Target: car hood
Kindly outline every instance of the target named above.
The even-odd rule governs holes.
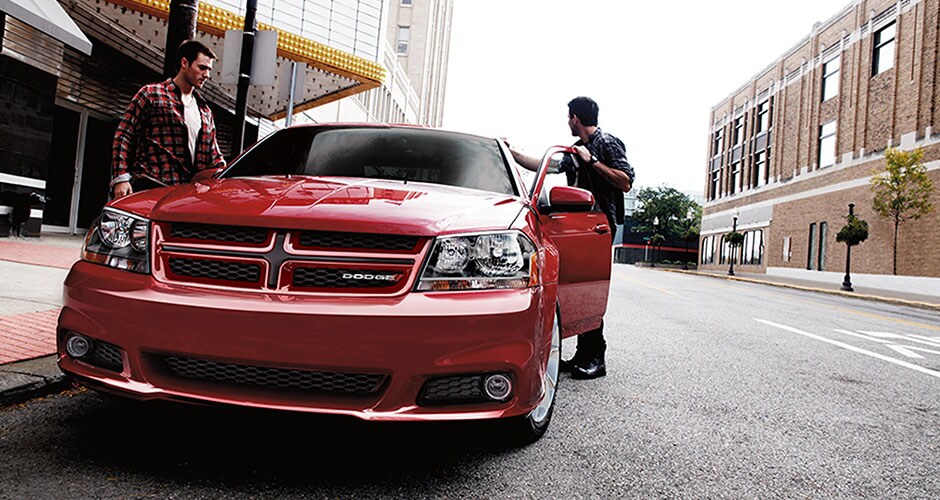
[[[508,228],[524,206],[520,199],[509,195],[431,184],[374,179],[299,177],[295,176],[216,179],[149,191],[116,202],[114,206],[135,212],[157,221],[180,222],[358,232],[389,233],[429,236],[443,233]]]

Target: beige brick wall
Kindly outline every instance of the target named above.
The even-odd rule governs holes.
[[[729,196],[731,164],[728,160],[722,170],[721,193],[703,208],[706,215],[774,200],[846,181],[869,178],[873,169],[882,165],[885,146],[897,146],[910,135],[922,141],[931,130],[924,162],[940,159],[940,84],[940,0],[915,0],[914,5],[896,16],[895,67],[871,77],[872,47],[871,18],[900,3],[891,0],[859,0],[824,25],[816,27],[805,39],[712,109],[712,124],[726,116],[724,131],[727,151],[731,150],[733,110],[747,102],[748,138],[755,119],[757,94],[768,89],[774,102],[770,162],[771,185]],[[828,222],[826,270],[838,270],[845,257],[844,245],[837,245],[834,240],[850,201],[856,203],[858,212],[871,223],[872,237],[858,249],[858,272],[890,273],[893,226],[871,213],[871,190],[866,186],[774,205],[773,222],[765,231],[765,255],[769,266],[805,267],[809,223]],[[940,247],[940,201],[936,200],[937,210],[931,217],[901,225],[902,245],[911,245],[897,269],[900,274],[940,276]],[[821,103],[822,51],[837,45],[841,46],[839,97]],[[818,164],[819,126],[837,118],[836,165],[820,172]],[[783,262],[783,237],[792,236],[792,261]],[[746,183],[752,156],[746,150],[742,169]],[[801,68],[801,78],[787,82],[786,77]],[[710,198],[710,177],[706,169],[706,199]],[[847,45],[842,45],[845,35],[852,35]],[[940,175],[936,170],[929,174],[936,180]],[[860,27],[867,28],[859,39]]]

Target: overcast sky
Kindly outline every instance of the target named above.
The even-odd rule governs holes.
[[[598,101],[600,127],[625,141],[628,158],[636,170],[638,186],[668,185],[683,191],[702,193],[704,184],[710,109],[810,33],[814,22],[827,20],[852,1],[848,0],[790,0],[786,1],[730,0],[656,2],[581,0],[455,0],[444,123],[445,128],[505,137],[531,155],[540,156],[549,145],[573,143],[567,127],[567,102],[577,95],[587,95]]]

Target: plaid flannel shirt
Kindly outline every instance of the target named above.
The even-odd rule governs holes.
[[[225,161],[218,146],[213,115],[207,103],[197,91],[193,91],[201,116],[202,127],[197,137],[194,163],[188,145],[188,134],[180,90],[172,79],[143,86],[131,101],[116,131],[112,147],[111,185],[129,180],[133,174],[144,173],[170,185],[186,182],[199,170],[225,167]]]
[[[585,165],[576,165],[570,161],[561,161],[559,171],[566,173],[569,185],[576,186],[591,191],[594,195],[597,207],[603,211],[610,221],[622,224],[624,220],[624,209],[623,192],[611,184],[599,173],[592,167]],[[585,146],[601,163],[610,168],[621,170],[628,175],[632,183],[634,179],[634,170],[627,159],[623,142],[615,136],[603,132],[598,127],[586,143],[580,140],[576,142],[574,146]]]

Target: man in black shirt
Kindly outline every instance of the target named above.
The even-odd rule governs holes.
[[[623,143],[620,139],[604,132],[597,126],[599,107],[595,101],[587,97],[577,97],[568,103],[568,125],[573,136],[579,139],[573,146],[577,152],[577,159],[566,158],[560,162],[559,171],[566,173],[568,184],[592,191],[596,205],[607,217],[611,230],[612,242],[615,237],[617,224],[622,224],[624,219],[623,194],[633,188],[634,170],[627,160]],[[571,372],[573,378],[590,379],[606,375],[605,353],[606,349],[602,323],[598,329],[579,335],[575,357],[562,361],[562,370]],[[536,171],[539,165],[539,160],[509,148],[516,162],[529,170]]]

